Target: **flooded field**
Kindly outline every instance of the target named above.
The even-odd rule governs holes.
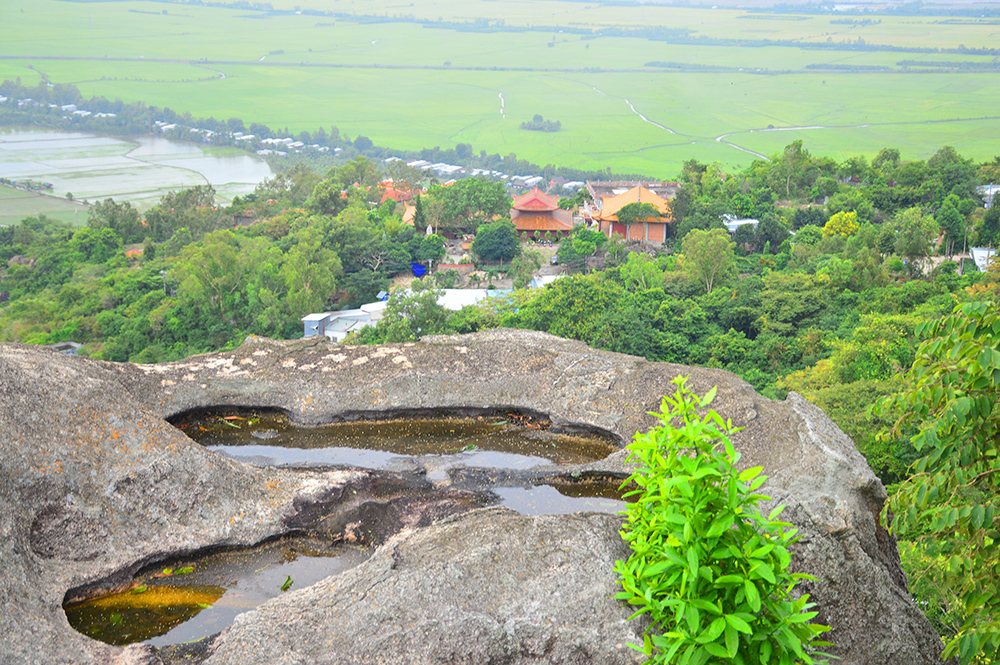
[[[71,193],[75,199],[94,201],[110,198],[120,201],[129,201],[141,208],[148,208],[169,191],[210,183],[224,199],[251,192],[259,182],[274,175],[264,160],[252,155],[224,156],[211,155],[198,146],[151,136],[142,136],[127,140],[85,133],[32,130],[0,130],[0,176],[13,180],[27,180],[52,183],[52,196],[63,197]]]

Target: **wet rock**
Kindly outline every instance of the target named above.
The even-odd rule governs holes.
[[[635,626],[628,623],[629,608],[614,599],[617,579],[612,563],[628,555],[628,549],[617,535],[622,518],[610,515],[589,515],[525,517],[503,508],[491,508],[449,518],[422,529],[409,530],[392,538],[361,566],[297,592],[291,593],[241,617],[217,641],[217,651],[207,662],[216,665],[276,661],[284,655],[294,655],[309,663],[325,662],[349,665],[390,665],[408,663],[545,663],[625,665],[645,660],[626,644],[636,639]],[[298,617],[309,630],[298,630],[288,617]]]
[[[616,516],[521,517],[502,510],[469,511],[477,504],[457,487],[430,487],[416,474],[336,469],[310,471],[251,467],[205,450],[165,422],[164,418],[213,405],[278,408],[303,425],[418,412],[472,416],[506,408],[552,420],[552,431],[609,433],[621,444],[653,424],[651,416],[676,375],[691,374],[688,386],[700,393],[719,385],[715,409],[745,429],[733,438],[746,466],[762,465],[770,478],[765,487],[803,534],[792,565],[819,578],[809,587],[844,664],[937,663],[941,642],[908,596],[894,541],[877,520],[886,492],[851,442],[823,413],[794,394],[782,403],[763,398],[729,372],[654,363],[534,332],[500,330],[466,336],[439,337],[412,344],[348,348],[313,339],[282,342],[253,337],[235,350],[157,366],[118,365],[62,356],[36,348],[0,345],[0,524],[0,598],[0,663],[123,663],[148,651],[103,646],[72,631],[59,607],[67,591],[124,583],[139,567],[173,554],[211,545],[247,544],[313,525],[331,536],[367,538],[382,544],[371,561],[339,577],[272,601],[245,615],[194,658],[213,663],[330,662],[436,663],[633,662],[625,643],[636,638],[640,627],[623,622],[629,611],[611,601],[613,559],[622,555]],[[623,451],[602,461],[563,469],[565,474],[616,476],[626,472]],[[469,470],[459,475],[464,491],[499,474]],[[544,470],[525,470],[524,478],[537,478]]]

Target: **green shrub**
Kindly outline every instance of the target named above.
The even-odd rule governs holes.
[[[793,589],[799,579],[815,579],[805,574],[787,572],[791,557],[786,547],[796,540],[794,527],[776,519],[783,507],[776,508],[765,519],[756,506],[768,497],[753,493],[766,480],[758,466],[738,474],[734,468],[740,457],[727,436],[738,430],[711,410],[702,418],[696,412],[713,401],[715,388],[702,399],[685,388],[686,377],[677,377],[675,396],[663,398],[661,425],[635,437],[629,447],[629,460],[638,464],[626,483],[634,483],[639,500],[627,506],[627,524],[621,535],[634,551],[628,560],[615,563],[623,590],[616,597],[638,607],[632,618],[647,614],[651,621],[642,646],[632,645],[649,657],[648,664],[701,665],[706,663],[771,664],[814,663],[815,647],[828,644],[814,639],[830,628],[808,622],[815,614],[806,594],[796,598]]]

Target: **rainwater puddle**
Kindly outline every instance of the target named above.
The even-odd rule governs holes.
[[[495,488],[491,491],[501,498],[500,504],[525,515],[570,514],[582,512],[620,513],[625,510],[626,502],[622,497],[622,492],[618,488],[620,483],[608,482],[582,482],[556,486],[542,484],[527,488],[513,487]]]
[[[581,464],[603,459],[616,449],[608,440],[597,437],[554,434],[546,431],[547,424],[514,413],[505,417],[408,419],[380,421],[360,421],[312,427],[293,425],[285,415],[270,413],[230,415],[220,413],[209,415],[203,414],[176,420],[173,424],[210,450],[259,466],[283,466],[348,465],[376,469],[410,469],[415,462],[426,468],[428,480],[446,480],[448,468],[459,466],[520,470],[539,466]]]
[[[300,537],[277,540],[249,549],[216,553],[194,558],[172,561],[169,565],[142,572],[134,580],[129,590],[65,606],[68,621],[78,632],[106,643],[119,646],[143,642],[159,647],[193,641],[219,632],[231,624],[237,615],[252,609],[290,589],[305,588],[325,578],[356,566],[369,557],[369,551],[346,545],[333,545],[320,539]]]

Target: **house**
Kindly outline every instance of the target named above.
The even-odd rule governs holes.
[[[414,222],[416,211],[416,206],[406,203],[402,217],[402,222],[407,225],[414,226]],[[429,225],[427,228],[431,228]]]
[[[452,311],[458,311],[467,306],[475,305],[488,298],[502,296],[511,293],[512,289],[444,289],[442,294],[437,303],[443,307]]]
[[[379,188],[382,192],[380,204],[390,199],[398,203],[404,203],[414,198],[416,194],[411,188],[405,185],[398,186],[391,180],[385,180],[379,183]]]
[[[310,337],[324,335],[336,342],[341,342],[352,332],[360,330],[365,327],[373,325],[383,318],[387,302],[381,300],[371,303],[367,303],[356,309],[310,314],[300,319],[304,326],[304,337]]]
[[[83,345],[79,343],[68,341],[56,343],[46,345],[46,347],[54,350],[66,356],[77,356],[79,350]]]
[[[515,197],[511,213],[511,219],[519,235],[527,235],[536,239],[547,232],[561,238],[572,233],[574,226],[572,212],[558,208],[558,198],[544,193],[536,187],[524,195]]]
[[[304,337],[310,337],[324,335],[335,341],[340,342],[351,332],[372,324],[370,314],[360,309],[310,314],[300,319],[304,324]]]
[[[679,187],[676,183],[658,183],[588,182],[587,187],[592,200],[585,205],[585,215],[598,225],[601,232],[609,237],[617,235],[627,240],[637,240],[661,245],[667,238],[667,225],[673,222],[670,210],[670,199],[674,198]],[[619,220],[617,214],[620,210],[631,203],[649,203],[659,211],[659,216],[636,221],[626,225]]]
[[[530,288],[537,289],[544,288],[544,287],[565,276],[564,274],[557,274],[555,275],[535,275],[530,282]]]

